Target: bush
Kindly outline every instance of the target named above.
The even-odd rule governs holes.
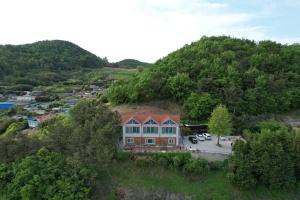
[[[226,165],[227,167],[228,162],[226,161],[212,161],[214,162],[209,162],[209,166],[210,170],[221,170],[227,168]]]
[[[189,162],[184,165],[183,169],[184,173],[191,175],[200,176],[204,176],[209,172],[209,168],[208,161],[204,159],[199,158],[197,159],[190,159]]]
[[[114,158],[118,161],[130,161],[128,160],[132,159],[133,155],[131,152],[117,152],[116,154],[115,152]]]
[[[143,157],[145,158],[140,158],[135,161],[137,166],[138,167],[143,168],[147,167],[154,166],[154,162],[151,158]]]

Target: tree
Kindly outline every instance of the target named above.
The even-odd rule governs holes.
[[[170,77],[167,81],[167,88],[171,91],[169,91],[172,96],[175,100],[180,102],[181,101],[185,98],[187,97],[190,92],[190,89],[192,85],[191,81],[187,74],[182,73],[178,73],[174,76]]]
[[[45,140],[48,147],[53,150],[60,152],[62,152],[75,157],[80,161],[91,164],[105,164],[110,161],[117,148],[119,136],[121,132],[120,127],[120,116],[115,112],[110,111],[104,104],[96,100],[87,100],[81,102],[71,109],[69,118],[65,119],[63,117],[59,117],[50,122],[44,127],[47,136]]]
[[[209,120],[208,126],[209,132],[210,132],[217,135],[218,136],[218,140],[217,145],[220,145],[219,142],[220,135],[228,135],[232,133],[232,126],[231,117],[226,107],[220,104],[214,109]]]
[[[6,194],[6,199],[10,200],[19,199],[27,200],[50,199],[90,199],[90,194],[91,186],[90,184],[93,180],[91,171],[82,164],[74,163],[63,155],[59,153],[55,153],[51,152],[45,148],[41,148],[34,156],[29,156],[11,164],[0,164],[0,187],[0,193]]]
[[[199,94],[193,92],[189,97],[184,103],[184,109],[188,112],[188,116],[190,119],[197,120],[201,120],[205,119],[209,116],[212,111],[214,106],[216,105],[216,101],[213,98],[209,93],[205,93]]]

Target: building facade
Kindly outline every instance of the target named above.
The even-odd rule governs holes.
[[[180,117],[177,115],[154,115],[150,116],[142,115],[137,116],[133,115],[122,115],[122,121],[123,143],[124,147],[175,147],[179,145],[180,134],[180,130],[179,126],[180,122]]]

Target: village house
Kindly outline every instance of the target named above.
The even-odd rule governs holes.
[[[179,144],[180,136],[180,130],[179,126],[180,122],[180,118],[179,115],[122,115],[122,124],[123,142],[124,148],[145,147],[178,147],[180,143]]]
[[[28,121],[28,127],[31,128],[36,128],[40,122],[44,121],[50,118],[52,116],[48,115],[44,115],[40,116],[37,116],[32,118],[28,118],[27,123]]]

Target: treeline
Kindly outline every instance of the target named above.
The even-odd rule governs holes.
[[[295,133],[288,130],[289,129],[282,124],[272,121],[268,121],[260,124],[260,130],[254,133],[248,132],[246,135],[248,136],[247,141],[237,141],[233,149],[234,153],[231,159],[231,171],[228,176],[232,183],[243,188],[255,188],[256,186],[263,185],[268,187],[271,189],[284,189],[289,191],[300,190],[296,187],[300,180],[300,132]]]
[[[128,68],[146,67],[150,67],[151,65],[150,63],[142,62],[138,60],[132,59],[125,59],[118,62],[114,63],[113,63],[115,67]]]
[[[161,59],[156,62],[153,67],[143,73],[130,82],[118,82],[111,86],[107,93],[108,99],[113,103],[117,104],[149,101],[159,99],[166,99],[175,101],[183,105],[189,118],[193,120],[202,120],[207,118],[215,106],[220,103],[226,105],[234,116],[251,115],[257,115],[267,113],[279,113],[300,107],[300,67],[300,45],[296,44],[292,45],[284,45],[270,41],[262,41],[258,43],[253,41],[222,36],[223,37],[202,37],[199,41],[191,43]]]

